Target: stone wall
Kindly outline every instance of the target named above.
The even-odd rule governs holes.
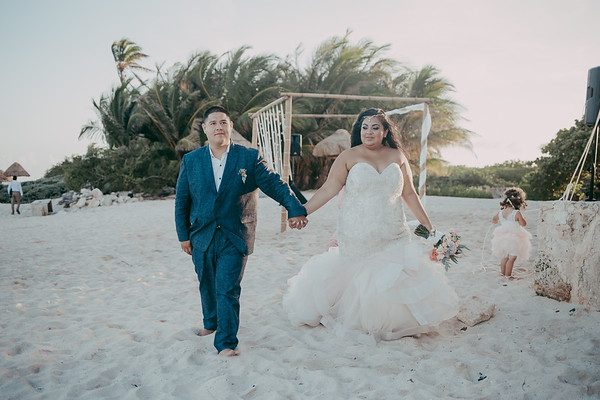
[[[538,253],[535,266],[535,274],[534,287],[538,294],[559,300],[577,303],[600,312],[600,202],[576,202],[558,201],[553,203],[541,204],[540,219],[538,227]]]

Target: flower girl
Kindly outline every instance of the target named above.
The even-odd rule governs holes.
[[[493,217],[492,222],[495,224],[500,223],[498,227],[494,229],[492,240],[492,253],[501,259],[500,267],[502,275],[512,280],[512,272],[515,261],[519,257],[528,259],[531,248],[531,234],[523,228],[527,223],[520,210],[524,210],[527,204],[525,200],[527,195],[521,188],[513,187],[505,191],[503,200],[500,203],[501,209],[499,213]]]

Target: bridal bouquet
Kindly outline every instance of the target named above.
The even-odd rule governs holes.
[[[430,253],[430,259],[433,261],[440,261],[444,266],[446,271],[450,268],[450,261],[458,264],[458,255],[462,254],[464,249],[469,250],[467,246],[460,243],[461,236],[457,233],[452,231],[441,235],[440,239],[435,242],[433,246],[434,246]],[[418,236],[428,239],[430,236],[435,238],[437,236],[435,230],[432,235],[423,225],[419,224],[415,230],[414,233]]]

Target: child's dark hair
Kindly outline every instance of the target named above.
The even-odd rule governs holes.
[[[527,207],[526,198],[526,193],[520,188],[516,187],[512,187],[507,189],[504,193],[504,197],[500,203],[499,203],[502,209],[511,206],[518,211],[522,207]]]

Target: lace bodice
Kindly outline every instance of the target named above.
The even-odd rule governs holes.
[[[344,194],[344,198],[338,218],[338,240],[341,255],[355,255],[364,256],[380,250],[402,237],[409,238],[409,230],[406,222],[401,195],[404,183],[402,173],[397,163],[390,164],[380,173],[372,166],[365,162],[359,162],[352,167],[348,174]]]

